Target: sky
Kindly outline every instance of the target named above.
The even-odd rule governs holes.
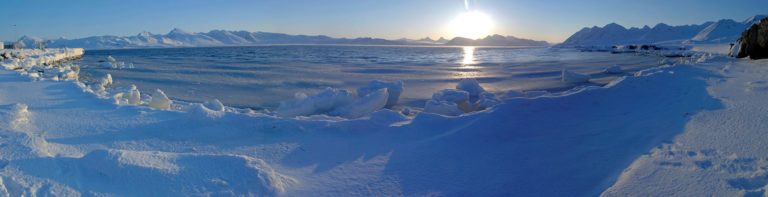
[[[0,13],[0,40],[14,40],[22,35],[30,35],[49,39],[62,37],[73,38],[101,35],[115,35],[119,36],[134,35],[144,31],[164,34],[175,27],[191,32],[206,32],[214,29],[260,31],[294,34],[325,35],[336,37],[372,37],[392,39],[452,36],[448,23],[466,10],[464,0],[219,0],[213,1],[195,0],[3,0]],[[695,24],[722,19],[733,19],[741,21],[755,14],[768,14],[768,0],[554,0],[469,0],[471,9],[486,13],[493,21],[492,33],[547,41],[555,43],[560,42],[583,27],[600,26],[613,22],[629,27],[652,26],[661,22],[672,25]]]

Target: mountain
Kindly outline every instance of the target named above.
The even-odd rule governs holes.
[[[549,46],[549,43],[542,41],[538,41],[527,39],[523,39],[512,36],[504,36],[496,34],[497,35],[490,35],[484,38],[475,40],[461,37],[457,37],[445,43],[446,45],[461,46]]]
[[[766,15],[756,15],[745,20],[741,22],[739,22],[729,19],[720,20],[709,25],[690,40],[692,42],[722,43],[728,43],[733,42],[740,37],[740,35],[743,31],[751,26],[751,25],[759,23],[761,19],[766,18]]]
[[[727,43],[735,41],[743,30],[766,16],[760,15],[756,15],[742,22],[726,19],[714,22],[707,22],[696,25],[690,25],[672,26],[662,23],[657,24],[653,28],[646,26],[639,28],[627,28],[615,23],[611,23],[602,27],[598,27],[584,28],[572,35],[558,46],[570,47],[579,46],[605,46],[625,44],[650,44],[673,43],[679,44],[686,43]]]
[[[65,47],[78,47],[91,49],[149,48],[180,47],[234,46],[243,46],[273,44],[338,44],[361,45],[442,45],[451,41],[441,37],[437,40],[426,38],[415,40],[407,39],[391,40],[367,37],[355,38],[334,38],[322,35],[292,35],[279,33],[261,32],[214,30],[207,32],[192,33],[176,28],[165,34],[154,34],[146,31],[132,36],[96,36],[74,39],[61,38],[50,40],[45,40],[46,46],[54,48]],[[493,35],[472,43],[477,45],[500,46],[540,46],[543,42],[517,38],[510,36]],[[29,42],[31,47],[36,42],[43,41],[43,39],[25,36],[23,42]]]

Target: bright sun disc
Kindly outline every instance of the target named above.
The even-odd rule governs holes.
[[[451,22],[451,29],[454,36],[468,38],[473,39],[477,39],[489,35],[493,26],[493,22],[489,16],[478,11],[469,11],[461,14]]]

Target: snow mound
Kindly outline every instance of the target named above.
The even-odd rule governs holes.
[[[330,113],[334,115],[350,119],[363,117],[385,107],[388,101],[388,95],[389,97],[388,89],[384,88],[375,91],[361,98],[356,100],[348,105],[347,105]]]
[[[461,90],[468,92],[470,97],[478,97],[482,93],[486,91],[484,89],[475,78],[466,78],[464,79],[463,79],[456,85],[456,89]]]
[[[368,86],[360,87],[357,91],[359,97],[363,97],[375,91],[386,88],[389,94],[387,102],[386,107],[391,107],[397,104],[400,96],[404,89],[404,85],[403,81],[393,81],[389,82],[380,80],[373,80],[366,85]]]
[[[613,65],[608,67],[603,70],[603,73],[610,74],[619,74],[623,72],[622,68],[617,64],[615,64]]]
[[[566,69],[563,69],[561,72],[561,81],[569,83],[584,83],[589,81],[590,77],[587,75],[574,72],[570,71]]]
[[[153,92],[152,97],[149,103],[149,106],[153,108],[165,110],[170,110],[172,101],[170,100],[162,90],[158,89],[156,89],[154,93]]]

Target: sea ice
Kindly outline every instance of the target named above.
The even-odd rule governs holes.
[[[475,78],[466,78],[464,79],[463,79],[456,85],[456,89],[461,90],[468,92],[470,97],[479,97],[482,92],[486,92],[485,91],[484,89]]]
[[[604,69],[603,73],[610,74],[619,74],[623,72],[622,68],[617,64],[615,64],[613,65],[608,67]]]
[[[432,113],[450,116],[458,116],[464,113],[461,109],[459,109],[458,105],[454,102],[442,100],[428,100],[425,105],[424,112]]]
[[[567,70],[568,69],[563,69],[561,72],[561,81],[569,83],[581,83],[588,82],[590,78],[588,75],[582,74],[581,74]]]
[[[149,103],[149,106],[153,108],[167,110],[171,109],[171,104],[172,102],[161,89],[156,89],[154,93],[153,92],[152,97]]]
[[[389,94],[387,88],[383,88],[375,91],[367,95],[356,100],[351,103],[332,112],[330,114],[350,119],[362,117],[372,113],[385,107],[387,103]]]
[[[357,90],[358,96],[362,97],[380,89],[386,88],[389,94],[387,102],[386,107],[391,107],[397,104],[400,96],[404,89],[404,85],[403,81],[391,81],[391,82],[379,80],[374,80],[369,82],[367,86],[361,87]]]

